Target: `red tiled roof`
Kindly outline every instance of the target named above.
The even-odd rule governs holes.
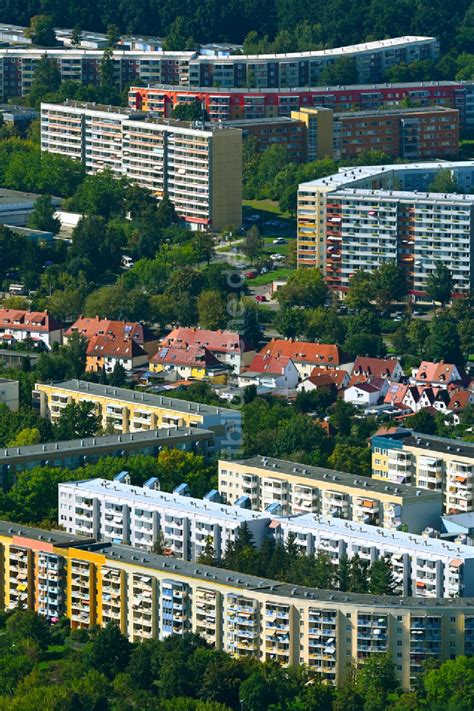
[[[394,404],[401,403],[406,394],[408,390],[408,386],[404,384],[400,383],[392,383],[384,399],[384,403],[389,404]]]
[[[421,381],[426,383],[435,382],[443,382],[447,383],[452,378],[456,371],[456,367],[454,364],[438,363],[423,361],[418,368],[415,378],[417,382]]]
[[[247,350],[249,350],[239,333],[231,331],[200,329],[196,328],[178,327],[161,339],[161,345],[166,346],[174,346],[184,348],[191,346],[202,346],[213,352],[232,353],[242,353]]]
[[[98,335],[90,338],[87,347],[87,356],[99,358],[105,357],[114,358],[122,358],[127,359],[147,355],[139,343],[129,338],[119,338],[103,335]]]
[[[472,393],[467,390],[463,390],[452,394],[451,398],[447,407],[448,410],[452,410],[454,411],[463,409],[467,407],[470,403],[470,398],[472,397]]]
[[[315,367],[312,371],[310,376],[306,379],[316,386],[333,385],[341,389],[347,377],[346,371],[335,369],[328,369],[320,367]]]
[[[354,387],[356,387],[364,392],[371,393],[378,392],[380,391],[380,387],[376,385],[366,382],[364,383],[360,383],[355,385]]]
[[[266,355],[260,353],[255,355],[245,372],[252,372],[266,374],[280,375],[283,373],[291,359],[289,357]]]
[[[99,318],[98,316],[91,318],[81,317],[66,330],[64,334],[66,338],[70,337],[73,332],[77,332],[89,339],[95,336],[105,336],[114,337],[117,339],[131,338],[139,344],[143,344],[145,340],[145,330],[142,324],[135,322],[128,322]]]
[[[42,312],[32,312],[16,309],[2,308],[0,311],[0,329],[14,330],[47,333],[61,329],[61,324],[46,311]]]
[[[268,344],[261,349],[260,354],[264,355],[283,356],[290,358],[296,363],[307,363],[317,365],[339,365],[346,360],[340,347],[335,344],[322,344],[309,342],[279,339],[272,339]]]
[[[393,373],[397,365],[399,365],[399,361],[393,358],[387,359],[375,358],[358,356],[355,360],[351,375],[365,375],[377,377],[390,377]]]
[[[155,364],[187,365],[191,367],[196,367],[223,366],[207,348],[195,345],[185,348],[168,346],[164,346],[159,349],[156,354],[152,357],[151,362]]]

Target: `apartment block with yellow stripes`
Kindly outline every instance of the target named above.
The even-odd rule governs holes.
[[[36,384],[33,396],[34,401],[39,405],[40,414],[53,422],[57,421],[68,404],[87,401],[95,404],[96,412],[101,417],[101,425],[105,429],[113,428],[115,433],[133,433],[165,428],[185,427],[211,430],[215,434],[215,450],[233,450],[241,444],[241,416],[239,411],[221,407],[206,405],[158,395],[109,386],[78,380],[70,380],[51,384]]]
[[[218,488],[226,504],[234,504],[243,497],[253,511],[264,511],[274,504],[279,504],[283,516],[311,513],[342,519],[349,519],[357,524],[362,523],[389,529],[403,528],[412,533],[421,533],[427,527],[436,527],[442,512],[442,493],[389,482],[377,481],[371,478],[269,457],[255,456],[240,460],[219,460]]]
[[[24,608],[34,610],[54,622],[64,615],[70,619],[73,629],[114,622],[134,642],[192,631],[201,635],[212,645],[233,655],[278,661],[284,665],[307,664],[330,683],[341,683],[350,661],[361,663],[373,654],[388,652],[392,654],[401,683],[407,689],[427,661],[450,659],[463,654],[474,655],[474,598],[433,599],[386,597],[327,591],[292,585],[143,552],[128,546],[102,543],[56,531],[47,531],[0,521],[0,598],[3,609]]]

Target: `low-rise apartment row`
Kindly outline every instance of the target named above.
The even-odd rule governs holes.
[[[141,392],[79,380],[72,380],[49,384],[36,384],[32,399],[39,407],[40,414],[53,422],[57,421],[68,404],[82,402],[92,402],[96,407],[96,412],[100,417],[100,425],[108,431],[112,427],[116,434],[125,434],[165,428],[189,427],[194,430],[209,430],[214,434],[215,450],[234,450],[241,446],[242,437],[240,412],[226,408],[207,405]]]
[[[412,485],[423,489],[441,493],[443,497],[444,513],[449,514],[465,513],[473,510],[474,482],[474,443],[418,433],[401,428],[395,432],[373,436],[372,441],[372,472],[374,479]]]
[[[196,561],[207,551],[220,561],[245,526],[258,549],[268,537],[279,543],[286,543],[290,536],[301,553],[307,555],[326,553],[336,567],[344,555],[349,559],[356,555],[370,564],[381,557],[390,561],[396,594],[431,598],[470,596],[474,594],[474,548],[428,536],[433,530],[429,529],[423,536],[310,513],[281,517],[281,506],[275,502],[261,513],[244,508],[246,497],[242,497],[234,505],[222,504],[218,492],[214,490],[202,499],[190,498],[186,485],[181,485],[172,493],[160,492],[157,479],[151,479],[141,487],[127,484],[127,473],[123,472],[112,481],[98,479],[60,484],[58,491],[58,524],[70,534],[89,536],[105,542],[130,544],[135,548],[150,552],[158,549],[163,553],[183,560]]]
[[[402,101],[415,107],[442,106],[459,110],[461,129],[472,127],[474,123],[474,82],[439,81],[387,84],[364,84],[344,86],[296,86],[289,89],[268,89],[256,88],[228,89],[220,87],[179,87],[162,84],[143,86],[132,86],[129,92],[129,108],[152,112],[163,118],[170,117],[177,105],[192,102],[199,102],[206,111],[211,121],[222,121],[268,119],[280,117],[290,117],[292,112],[305,108],[326,107],[336,112],[359,111],[370,111],[399,106]]]
[[[75,102],[61,104],[43,103],[41,107],[41,147],[43,151],[62,155],[82,162],[87,172],[93,174],[109,168],[116,177],[126,176],[131,182],[149,190],[160,200],[167,194],[180,217],[196,229],[221,229],[230,224],[240,227],[241,221],[242,177],[242,136],[239,130],[207,124],[158,119],[126,108]]]
[[[138,454],[156,456],[162,451],[170,448],[193,452],[207,458],[215,452],[214,432],[203,429],[177,426],[138,431],[130,433],[106,435],[32,445],[0,448],[0,487],[9,488],[14,482],[17,473],[39,466],[47,466],[76,469],[86,465],[95,463],[104,457],[117,457],[118,462],[124,458]]]
[[[114,622],[134,642],[192,631],[203,636],[210,644],[233,655],[278,661],[284,665],[305,663],[330,683],[342,683],[350,661],[360,665],[373,654],[387,652],[392,655],[402,687],[409,688],[428,661],[443,661],[464,654],[472,656],[474,652],[474,602],[472,598],[450,600],[386,597],[334,592],[301,587],[146,553],[127,546],[100,543],[58,532],[50,532],[2,522],[0,526],[0,555],[3,574],[0,580],[2,606],[7,609],[19,607],[34,610],[55,622],[65,614],[75,629]]]
[[[374,269],[386,262],[396,262],[405,271],[409,293],[414,299],[425,296],[428,279],[438,261],[444,262],[453,275],[454,292],[468,294],[474,283],[471,254],[474,235],[474,197],[471,193],[474,183],[474,167],[471,161],[460,162],[418,163],[341,169],[338,173],[322,179],[300,184],[298,194],[298,240],[297,247],[299,267],[320,267],[324,272],[328,285],[337,292],[344,293],[348,289],[350,277],[359,269]],[[450,171],[463,193],[449,194],[429,192],[431,184],[441,169]]]
[[[435,37],[405,36],[344,47],[291,54],[214,56],[200,54],[196,52],[172,52],[114,49],[111,58],[116,85],[121,91],[138,79],[144,82],[188,86],[257,87],[269,88],[308,86],[317,84],[321,73],[338,59],[344,57],[353,59],[359,82],[383,81],[385,70],[401,62],[409,63],[426,59],[436,59],[439,53],[439,43]],[[45,56],[55,61],[62,80],[73,80],[88,84],[98,84],[100,80],[100,68],[103,54],[101,50],[73,48],[61,49],[23,47],[23,48],[0,48],[0,101],[23,95],[30,91],[35,70],[40,60]]]
[[[218,489],[226,503],[233,504],[245,497],[248,506],[254,511],[265,511],[270,506],[277,504],[282,516],[305,513],[314,513],[326,516],[352,520],[357,523],[367,523],[389,529],[405,528],[414,533],[421,533],[425,528],[438,526],[442,508],[441,492],[429,491],[405,485],[379,481],[367,477],[261,456],[238,460],[219,460]]]

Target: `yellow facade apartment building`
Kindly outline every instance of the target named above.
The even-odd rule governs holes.
[[[427,527],[437,526],[442,512],[442,498],[440,492],[428,491],[405,485],[378,481],[371,478],[269,457],[257,456],[239,460],[231,459],[219,461],[218,489],[226,503],[235,504],[237,500],[246,496],[250,509],[263,512],[275,504],[279,505],[281,516],[310,513],[351,520],[355,523],[366,523],[389,529],[401,528],[412,533],[421,533]]]
[[[212,645],[233,655],[279,661],[282,665],[307,664],[327,682],[337,684],[342,681],[350,661],[360,664],[372,654],[391,653],[401,684],[409,689],[426,661],[450,659],[462,654],[472,656],[474,652],[474,600],[468,598],[427,600],[419,598],[382,597],[305,588],[147,553],[127,546],[101,543],[55,531],[47,531],[0,521],[0,599],[2,609],[24,608],[34,610],[54,622],[64,615],[70,619],[73,629],[114,622],[134,642],[188,632],[200,634]]]
[[[242,436],[241,427],[241,416],[239,411],[221,407],[206,405],[168,397],[164,395],[158,395],[78,380],[70,380],[51,384],[36,384],[33,396],[39,407],[41,416],[46,417],[53,423],[57,421],[68,404],[87,401],[94,403],[96,411],[100,418],[102,427],[107,430],[111,428],[117,433],[139,432],[163,428],[187,427],[211,430],[214,434],[216,450],[233,450],[240,446]]]

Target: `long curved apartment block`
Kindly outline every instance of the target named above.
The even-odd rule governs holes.
[[[329,682],[338,684],[343,680],[349,662],[363,663],[372,654],[391,653],[401,682],[405,688],[410,687],[426,661],[432,659],[446,660],[462,654],[472,656],[474,651],[474,598],[426,599],[403,597],[384,597],[336,592],[301,587],[148,553],[123,545],[106,544],[60,532],[50,532],[9,523],[0,521],[0,563],[5,574],[0,578],[2,607],[10,610],[20,606],[36,611],[54,621],[66,614],[74,628],[115,622],[133,642],[191,631],[201,635],[212,645],[234,655],[276,660],[284,665],[307,664]]]
[[[111,57],[114,67],[117,88],[123,89],[137,79],[145,82],[191,86],[278,88],[305,86],[317,84],[323,71],[342,56],[354,59],[358,82],[383,81],[385,69],[402,62],[409,63],[419,60],[437,59],[439,52],[439,42],[435,37],[405,36],[389,39],[336,48],[307,52],[265,55],[231,55],[222,57],[204,56],[194,52],[170,52],[115,49]],[[35,68],[44,55],[55,61],[63,80],[74,80],[89,84],[98,84],[100,79],[100,68],[103,52],[99,50],[77,49],[49,49],[25,47],[0,49],[0,100],[30,92]]]

